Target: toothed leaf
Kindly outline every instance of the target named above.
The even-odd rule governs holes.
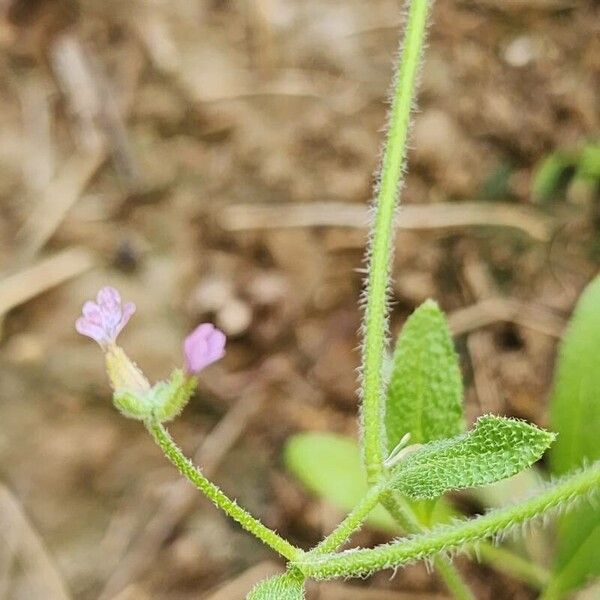
[[[434,498],[450,490],[486,485],[513,475],[537,461],[552,442],[555,435],[519,420],[488,415],[479,419],[472,430],[454,438],[432,442],[406,455],[393,471],[394,487],[404,494],[415,499]]]
[[[398,339],[393,358],[392,372],[387,392],[386,423],[389,451],[393,450],[406,433],[410,433],[410,444],[424,443],[457,435],[464,430],[462,404],[463,390],[459,364],[445,316],[434,301],[426,300],[407,320]]]
[[[596,277],[582,294],[567,332],[561,345],[550,409],[550,419],[553,427],[559,435],[550,455],[551,468],[555,474],[561,475],[585,463],[600,460],[600,277]],[[553,579],[550,585],[558,596],[584,584],[589,577],[600,576],[600,562],[597,557],[600,544],[600,507],[588,505],[576,509],[560,518],[557,530],[557,553]]]
[[[247,596],[246,600],[303,600],[305,596],[304,593],[304,581],[300,574],[293,572],[289,572],[282,575],[272,577],[257,584]]]

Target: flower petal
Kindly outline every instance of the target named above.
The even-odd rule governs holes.
[[[107,286],[99,291],[96,298],[97,302],[89,301],[85,302],[82,309],[82,316],[76,321],[76,330],[83,335],[90,337],[96,341],[104,348],[116,341],[117,336],[135,312],[135,306],[132,302],[122,306],[120,293],[114,288]]]
[[[223,357],[226,338],[225,334],[219,330],[211,323],[202,323],[184,340],[184,353],[186,361],[186,368],[189,374],[196,374],[209,365]]]

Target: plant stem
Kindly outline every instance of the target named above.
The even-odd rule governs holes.
[[[298,560],[304,552],[289,543],[275,532],[264,525],[221,491],[217,486],[206,478],[202,473],[182,452],[161,423],[151,421],[145,423],[148,430],[167,458],[175,465],[182,475],[209,498],[213,503],[241,525],[245,529],[288,560]]]
[[[382,498],[382,504],[394,519],[406,533],[417,533],[424,529],[406,500],[399,493],[389,490]]]
[[[478,546],[477,552],[481,559],[501,571],[518,578],[534,588],[541,589],[545,587],[550,579],[550,573],[545,569],[506,549],[483,542]],[[405,532],[415,532],[424,530],[408,504],[403,497],[394,492],[392,499],[385,497],[382,502],[387,510],[398,523]],[[446,559],[434,559],[434,565],[450,589],[450,582],[440,568],[440,563]],[[461,587],[466,588],[464,582]],[[421,529],[415,529],[415,525]]]
[[[366,284],[366,304],[364,318],[362,393],[362,420],[364,455],[368,480],[372,484],[376,484],[382,475],[385,441],[382,372],[382,367],[387,325],[387,306],[386,297],[389,281],[393,235],[393,224],[405,156],[410,114],[413,101],[416,80],[424,42],[429,4],[429,0],[412,0],[410,5],[403,48],[400,54],[400,64],[394,92],[387,139],[381,170],[381,177],[375,207],[375,216],[369,248],[367,252],[370,262]]]
[[[426,530],[419,521],[410,506],[401,495],[392,491],[388,491],[382,498],[382,503],[391,515],[406,533],[421,533]],[[444,582],[449,590],[457,600],[476,600],[468,586],[463,580],[461,575],[448,557],[434,557],[433,563],[438,574]]]
[[[368,492],[337,527],[314,548],[310,553],[317,555],[329,553],[334,551],[347,541],[352,534],[360,527],[368,515],[375,507],[379,503],[379,499],[382,492],[382,488],[378,486],[373,486]]]
[[[456,600],[476,600],[476,598],[470,589],[464,581],[460,573],[449,558],[437,556],[433,560],[434,568],[450,592]]]
[[[461,548],[520,525],[553,509],[570,507],[588,494],[600,491],[600,461],[585,469],[560,480],[538,496],[528,499],[518,504],[494,511],[486,515],[459,523],[440,527],[408,539],[370,549],[351,550],[335,555],[312,556],[306,555],[296,564],[305,576],[320,579],[367,575],[377,570],[396,567],[417,560],[428,558],[439,553]]]

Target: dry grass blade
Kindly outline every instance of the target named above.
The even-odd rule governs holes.
[[[0,281],[0,317],[12,309],[24,303],[42,293],[92,268],[95,262],[93,256],[88,250],[81,248],[71,248],[42,259],[30,267],[6,277]]]
[[[50,51],[50,58],[52,67],[61,89],[68,101],[71,115],[80,145],[90,152],[101,148],[103,137],[99,127],[98,116],[102,109],[101,99],[99,95],[95,78],[86,55],[79,40],[75,37],[67,34],[59,36],[52,45]]]
[[[91,153],[84,155],[75,155],[65,162],[63,167],[45,190],[39,202],[27,219],[20,232],[23,246],[17,258],[21,261],[28,260],[40,251],[52,236],[74,204],[78,201],[89,182],[105,160],[106,154],[104,149],[100,148]]]
[[[396,224],[399,229],[420,230],[457,229],[474,226],[506,227],[519,229],[538,241],[548,241],[551,234],[551,221],[536,210],[509,204],[488,204],[473,202],[455,202],[426,205],[407,205],[402,208],[397,217]],[[240,231],[256,229],[274,229],[302,227],[347,227],[365,229],[369,226],[369,207],[365,205],[336,202],[316,202],[308,204],[241,204],[229,206],[223,210],[219,218],[220,225],[225,229],[231,231]]]
[[[467,337],[467,346],[473,369],[475,390],[482,412],[503,412],[504,406],[504,399],[495,369],[494,353],[496,349],[491,331],[471,330]],[[465,295],[476,301],[484,302],[497,294],[497,286],[486,265],[480,258],[477,252],[468,245],[462,258],[461,281]]]
[[[56,164],[56,150],[52,134],[52,117],[50,103],[50,94],[47,83],[42,77],[31,77],[19,86],[19,92],[23,125],[23,132],[26,149],[23,162],[24,183],[31,192],[38,194],[50,183]]]
[[[450,314],[448,318],[452,332],[456,335],[461,335],[500,321],[511,322],[537,331],[549,336],[558,338],[562,336],[566,324],[564,319],[545,307],[511,298],[492,297],[456,310]]]
[[[50,62],[59,85],[68,101],[80,146],[84,148],[84,152],[74,154],[46,187],[38,203],[21,230],[23,247],[20,253],[20,260],[28,260],[39,251],[53,235],[71,208],[77,201],[110,152],[121,179],[130,187],[138,181],[137,167],[130,151],[121,108],[109,83],[93,56],[88,56],[79,40],[74,36],[67,34],[58,37],[51,47]]]
[[[29,597],[56,600],[68,600],[70,596],[62,578],[47,551],[42,540],[30,523],[17,500],[6,487],[0,485],[0,535],[3,539],[4,544],[9,545],[12,539],[14,540],[15,556],[23,566],[23,570],[26,577]]]
[[[7,598],[10,586],[11,572],[16,559],[17,547],[18,542],[17,533],[14,528],[7,530],[3,528],[0,532],[3,542],[0,546],[0,598],[3,599]]]

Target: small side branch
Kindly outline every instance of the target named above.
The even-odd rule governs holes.
[[[206,478],[202,473],[181,451],[162,424],[157,422],[149,422],[145,424],[157,444],[162,450],[166,457],[176,466],[180,473],[218,507],[236,521],[247,531],[284,557],[289,560],[298,560],[303,552],[291,544],[274,531],[268,528],[220,490],[217,486]]]

